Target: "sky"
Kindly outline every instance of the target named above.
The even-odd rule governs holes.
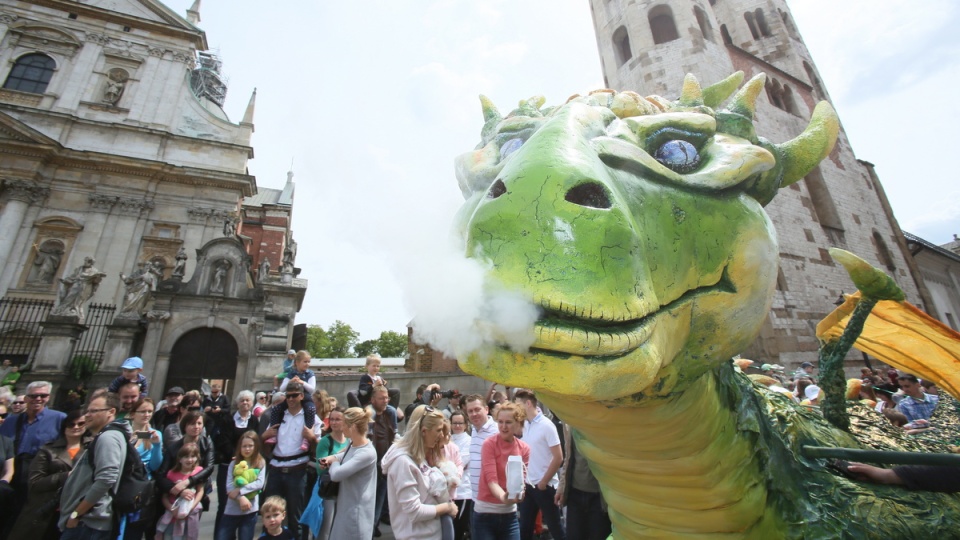
[[[292,165],[296,187],[293,228],[298,245],[297,265],[310,285],[296,322],[326,326],[339,319],[349,324],[368,340],[384,330],[406,332],[415,295],[427,288],[432,247],[448,239],[452,219],[463,200],[456,183],[452,160],[477,145],[482,121],[478,95],[485,94],[506,113],[520,100],[542,94],[550,105],[604,85],[588,0],[374,0],[359,2],[204,0],[199,13],[210,47],[219,52],[229,87],[225,109],[232,121],[240,121],[253,89],[257,89],[253,159],[248,166],[260,187],[281,188]],[[858,158],[874,163],[902,228],[939,245],[960,234],[960,187],[950,159],[960,108],[954,95],[960,84],[960,5],[952,0],[929,0],[919,3],[890,0],[802,0],[789,4]],[[168,6],[183,15],[193,0],[164,0]]]

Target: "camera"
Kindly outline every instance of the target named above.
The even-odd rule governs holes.
[[[441,390],[433,390],[431,393],[431,400],[435,399],[437,395],[442,398],[449,399],[456,396],[460,395],[459,391],[455,389],[445,391]]]

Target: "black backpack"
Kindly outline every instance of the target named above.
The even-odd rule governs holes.
[[[94,455],[96,444],[100,436],[107,431],[120,431],[127,443],[127,449],[123,467],[118,481],[113,492],[112,508],[116,517],[137,512],[151,507],[154,501],[156,492],[155,483],[150,477],[135,446],[128,440],[126,431],[119,425],[111,423],[91,442],[87,454],[89,464],[95,471],[96,467]]]

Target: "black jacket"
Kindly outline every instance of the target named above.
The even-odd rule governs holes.
[[[204,483],[205,497],[211,493],[211,477],[215,467],[215,456],[213,440],[207,435],[203,434],[199,437],[197,442],[200,452],[200,460],[199,465],[204,469],[197,474],[189,478],[190,488]],[[154,476],[162,493],[166,494],[174,487],[175,483],[167,479],[166,475],[177,463],[177,454],[185,442],[182,438],[165,447],[163,464]]]

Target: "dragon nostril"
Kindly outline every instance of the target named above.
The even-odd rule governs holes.
[[[574,204],[587,207],[602,209],[609,209],[612,205],[606,189],[601,184],[593,182],[581,184],[569,190],[565,196],[565,200]]]
[[[492,199],[496,199],[507,192],[505,185],[500,179],[497,179],[490,188],[488,192],[488,197]]]

